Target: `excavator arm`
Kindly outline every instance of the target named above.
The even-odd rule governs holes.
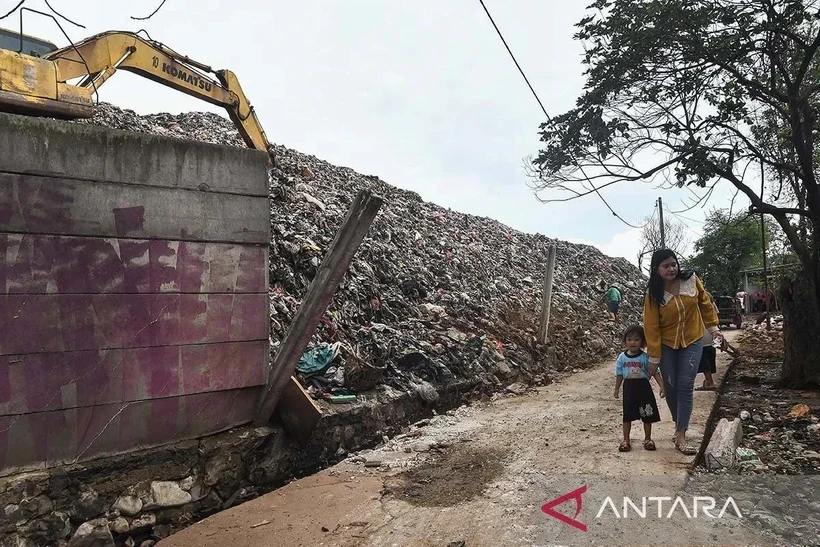
[[[252,106],[242,90],[234,73],[228,70],[217,70],[179,54],[159,42],[144,39],[134,33],[111,31],[89,37],[69,47],[59,49],[43,56],[45,60],[53,62],[56,66],[56,77],[58,85],[64,85],[70,80],[82,78],[76,86],[88,91],[96,91],[118,70],[125,70],[139,75],[215,105],[225,108],[247,145],[252,148],[268,151],[269,143]]]

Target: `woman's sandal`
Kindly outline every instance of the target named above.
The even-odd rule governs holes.
[[[648,440],[644,440],[643,445],[645,449],[645,450],[652,451],[656,450],[656,446],[654,442],[650,439],[646,439]]]
[[[619,452],[627,452],[631,450],[631,444],[626,441],[621,441],[619,448],[618,447]]]
[[[686,441],[682,447],[676,443],[675,448],[680,452],[685,455],[697,455],[697,448]]]

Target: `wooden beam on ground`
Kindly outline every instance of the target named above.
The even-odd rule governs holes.
[[[299,443],[306,443],[322,416],[322,412],[310,395],[299,383],[295,377],[291,376],[275,408],[277,414],[286,432]]]
[[[548,328],[550,315],[554,268],[555,264],[556,249],[556,245],[553,244],[548,247],[547,254],[547,261],[544,285],[542,296],[542,305],[539,328],[538,341],[541,344],[546,344],[548,337]]]
[[[374,196],[370,190],[361,190],[357,195],[348,213],[329,248],[275,356],[268,374],[267,382],[261,396],[254,423],[258,426],[267,425],[290,381],[294,381],[291,377],[298,363],[339,285],[348,269],[354,255],[369,229],[383,202],[381,198]],[[306,425],[315,424],[315,420],[309,417],[302,422]],[[291,420],[292,427],[298,425],[296,420]],[[303,437],[305,432],[300,432],[296,437]]]

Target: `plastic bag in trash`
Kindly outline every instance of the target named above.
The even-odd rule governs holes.
[[[413,383],[413,387],[416,392],[424,401],[428,403],[432,403],[438,400],[439,396],[438,392],[429,382],[422,380],[422,381]]]

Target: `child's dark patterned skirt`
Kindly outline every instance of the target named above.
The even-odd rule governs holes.
[[[646,423],[654,423],[660,421],[660,416],[653,390],[648,379],[625,379],[623,383],[623,422],[629,422],[640,420]]]

